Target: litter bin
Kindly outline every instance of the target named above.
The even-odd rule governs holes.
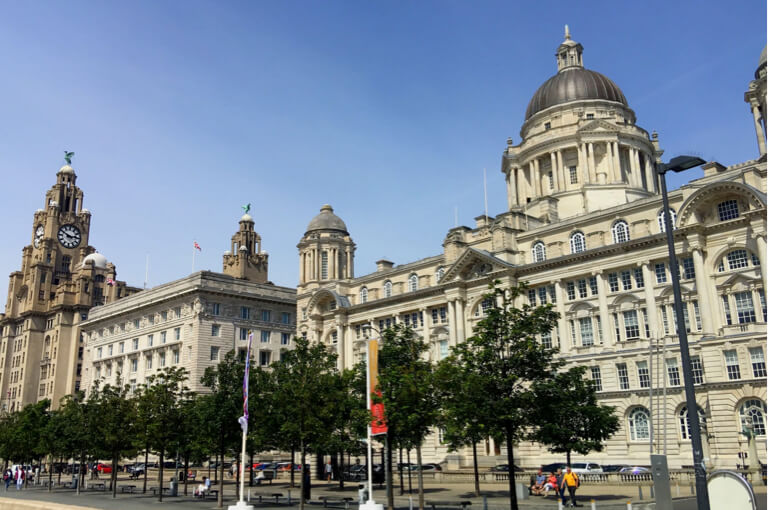
[[[169,496],[174,497],[178,496],[178,482],[177,482],[175,477],[170,478],[169,492]]]
[[[71,484],[73,489],[76,489],[78,485],[78,481],[79,475],[75,474],[73,474]]]
[[[363,484],[359,484],[358,487],[358,500],[360,505],[363,505],[369,499],[368,496],[368,492],[366,486]]]
[[[303,492],[302,496],[305,501],[309,501],[311,498],[311,479],[308,464],[302,472],[303,480]]]

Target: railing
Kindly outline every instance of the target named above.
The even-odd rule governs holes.
[[[649,485],[653,482],[651,472],[633,474],[629,473],[610,472],[606,473],[588,473],[578,474],[582,483],[608,485]],[[457,482],[474,480],[474,473],[470,470],[455,471],[425,472],[423,477],[448,482]],[[673,485],[687,485],[695,482],[695,476],[693,470],[670,470],[670,479]],[[495,472],[485,470],[478,473],[480,481],[486,483],[506,483],[509,479],[509,472]],[[532,476],[537,475],[534,470],[514,473],[515,481],[528,484]]]

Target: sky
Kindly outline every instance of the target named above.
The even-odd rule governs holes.
[[[149,287],[189,275],[193,271],[193,241],[199,242],[194,268],[221,271],[221,258],[238,226],[242,205],[248,203],[269,258],[270,281],[293,288],[298,282],[298,243],[310,221],[327,202],[345,222],[356,245],[355,271],[358,276],[375,271],[375,261],[383,257],[400,264],[439,254],[447,231],[458,223],[470,226],[484,211],[483,172],[487,172],[488,213],[493,217],[507,209],[501,155],[510,136],[517,145],[527,103],[539,86],[557,71],[554,53],[568,23],[573,38],[584,46],[584,65],[609,77],[622,89],[642,128],[658,132],[666,157],[687,153],[729,165],[758,156],[752,117],[743,97],[766,42],[766,3],[762,1],[529,2],[495,1],[199,1],[65,2],[43,0],[32,2],[0,1],[0,164],[2,235],[0,239],[0,291],[7,289],[6,275],[21,268],[21,249],[32,241],[34,211],[41,207],[67,150],[76,152],[72,162],[92,218],[89,243],[116,265],[119,279],[143,287],[147,260]],[[693,171],[675,177],[671,188],[699,175]]]

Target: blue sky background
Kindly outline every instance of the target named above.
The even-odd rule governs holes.
[[[119,278],[141,287],[148,254],[150,286],[184,276],[192,270],[192,241],[200,242],[195,269],[221,270],[221,256],[237,226],[241,205],[249,202],[265,249],[270,253],[270,278],[277,284],[295,287],[298,277],[297,242],[323,203],[331,203],[357,243],[356,275],[370,273],[381,256],[400,264],[438,253],[458,207],[459,223],[469,225],[483,212],[483,168],[487,168],[489,214],[503,213],[506,201],[499,160],[509,135],[517,142],[527,103],[539,85],[556,72],[554,54],[568,22],[574,39],[584,45],[584,65],[610,77],[624,92],[643,129],[658,131],[667,156],[690,152],[728,165],[758,156],[752,118],[743,97],[767,39],[765,1],[528,2],[404,1],[372,2],[334,1],[224,2],[163,0],[150,2],[0,2],[0,149],[3,192],[0,213],[5,220],[0,248],[0,289],[6,289],[5,275],[20,268],[21,247],[31,242],[33,214],[54,182],[65,149],[75,151],[73,165],[92,216],[91,244],[117,265]]]

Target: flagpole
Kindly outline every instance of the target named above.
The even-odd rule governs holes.
[[[244,500],[244,482],[246,451],[246,444],[248,428],[248,421],[249,417],[248,410],[249,370],[250,364],[250,353],[253,336],[253,332],[249,331],[243,383],[243,415],[238,420],[242,430],[241,462],[240,463],[240,491],[239,500],[236,505],[230,505],[227,510],[244,510],[253,509],[253,506],[247,504]]]
[[[195,261],[196,249],[193,244],[193,249],[192,266],[192,273],[194,273],[195,269]]]

